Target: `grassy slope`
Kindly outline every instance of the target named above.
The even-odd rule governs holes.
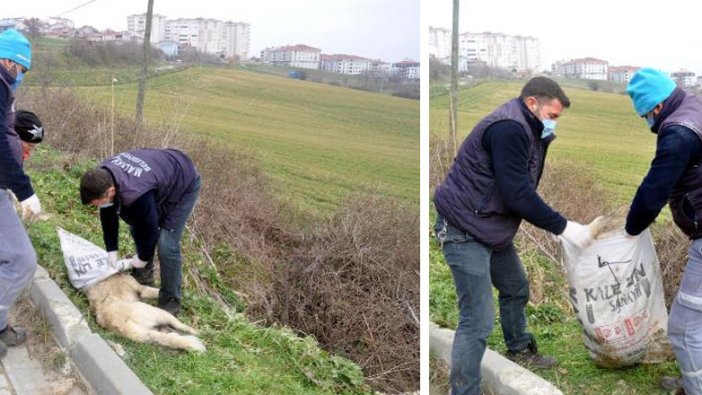
[[[281,186],[279,195],[307,212],[325,215],[334,210],[343,198],[351,192],[377,191],[402,201],[419,204],[419,102],[251,72],[228,69],[202,68],[167,75],[150,80],[145,113],[150,120],[170,122],[175,112],[186,113],[182,126],[197,135],[220,139],[223,144],[231,144],[253,150],[262,161],[267,171]],[[133,113],[136,94],[136,83],[118,86],[115,94],[118,110]],[[83,89],[85,94],[103,103],[111,101],[109,87]]]
[[[645,123],[634,114],[628,97],[615,94],[599,93],[576,89],[565,89],[573,104],[558,121],[558,138],[550,148],[548,161],[572,161],[582,166],[584,172],[590,173],[610,194],[601,198],[623,203],[632,197],[652,158],[656,137],[646,130]],[[529,328],[538,337],[540,349],[545,353],[556,356],[560,362],[559,369],[536,372],[555,384],[567,394],[661,394],[657,382],[661,375],[677,375],[677,366],[675,362],[616,370],[599,369],[591,361],[582,343],[580,327],[569,308],[564,289],[565,280],[561,270],[539,256],[521,255],[529,274],[539,272],[545,275],[544,287],[548,299],[539,306],[529,305],[527,309]],[[519,94],[520,84],[496,82],[489,82],[461,92],[459,112],[460,140],[464,138],[476,122],[506,100]],[[454,328],[457,322],[456,298],[452,277],[436,242],[432,241],[430,256],[430,313],[432,320],[444,326]],[[430,104],[430,130],[433,135],[447,134],[448,97],[436,96]],[[497,318],[494,332],[488,341],[490,346],[500,351],[506,350]]]
[[[159,394],[259,394],[264,393],[287,394],[300,394],[365,393],[361,369],[351,362],[321,350],[312,338],[299,338],[287,329],[263,327],[249,322],[240,314],[224,312],[212,299],[197,292],[191,276],[184,274],[184,311],[179,318],[201,331],[201,337],[209,350],[203,354],[194,354],[168,350],[158,346],[134,343],[99,328],[88,309],[86,298],[72,287],[68,281],[56,231],[57,225],[102,246],[98,211],[81,205],[77,195],[80,175],[95,164],[73,164],[55,152],[41,147],[28,163],[35,188],[46,211],[54,215],[48,222],[30,224],[29,232],[41,263],[84,314],[91,328],[106,338],[124,345],[128,355],[126,362],[151,390]],[[211,281],[217,283],[216,275],[209,268],[192,243],[184,243],[185,260]],[[133,250],[126,227],[121,226],[122,256]],[[241,306],[234,295],[224,293],[230,304]]]

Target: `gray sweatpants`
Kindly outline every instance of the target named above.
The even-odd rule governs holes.
[[[36,270],[37,264],[36,254],[25,230],[14,208],[8,191],[0,188],[0,330],[7,326],[7,318],[8,312],[16,300],[19,294],[31,281]]]

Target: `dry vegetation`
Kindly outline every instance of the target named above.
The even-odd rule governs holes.
[[[178,118],[172,124],[150,125],[138,129],[132,119],[116,116],[114,122],[114,152],[140,147],[170,147],[182,149],[192,157],[203,176],[204,186],[200,202],[189,225],[222,281],[246,298],[247,314],[254,319],[283,324],[316,337],[325,348],[349,357],[360,365],[374,388],[388,392],[411,391],[419,387],[419,235],[417,210],[370,196],[352,196],[335,216],[309,230],[290,224],[291,215],[272,197],[270,183],[255,159],[245,152],[199,140],[186,139],[179,131]],[[46,127],[48,144],[75,159],[101,160],[109,155],[111,148],[111,117],[109,111],[84,102],[70,91],[54,89],[29,93],[20,99],[21,107],[30,108],[42,118]],[[215,287],[208,286],[208,278],[190,266],[190,277],[197,287],[223,303]]]

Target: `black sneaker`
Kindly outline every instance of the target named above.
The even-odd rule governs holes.
[[[524,349],[516,352],[512,351],[507,351],[507,357],[514,362],[526,368],[549,369],[556,365],[557,362],[555,358],[550,356],[544,356],[538,353],[537,347],[535,343],[531,343]]]
[[[176,297],[164,295],[160,292],[158,303],[158,307],[170,313],[175,316],[179,316],[178,315],[181,309],[181,305],[180,300]]]
[[[4,345],[8,347],[12,347],[20,345],[24,343],[27,339],[26,330],[22,328],[15,328],[7,324],[6,328],[0,331],[0,340]]]
[[[139,284],[153,287],[155,283],[154,280],[154,267],[153,262],[149,262],[144,268],[132,268],[130,274],[136,279]]]
[[[675,394],[684,394],[683,383],[681,377],[663,376],[660,381],[660,387],[669,392],[676,391]]]

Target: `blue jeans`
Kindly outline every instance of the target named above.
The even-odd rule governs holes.
[[[688,259],[676,298],[671,306],[668,324],[668,334],[681,370],[686,395],[702,395],[702,238],[693,241],[689,250]]]
[[[7,190],[0,189],[0,330],[7,326],[7,313],[16,300],[21,291],[31,282],[37,267],[37,257],[24,227],[20,221]]]
[[[176,297],[179,301],[181,297],[182,277],[182,260],[180,243],[185,226],[187,221],[190,216],[199,197],[201,188],[201,180],[199,175],[194,181],[192,186],[174,209],[174,213],[177,217],[176,225],[174,229],[161,229],[157,247],[160,265],[160,298]]]
[[[486,347],[486,340],[492,331],[495,316],[492,285],[500,292],[498,298],[502,330],[507,347],[510,351],[517,352],[527,348],[534,340],[533,336],[526,331],[526,322],[525,307],[529,298],[529,284],[520,260],[513,246],[497,251],[479,242],[468,234],[446,223],[439,214],[435,228],[437,237],[442,244],[443,253],[452,272],[456,290],[460,317],[453,343],[450,382],[453,395],[480,395],[480,366]]]

